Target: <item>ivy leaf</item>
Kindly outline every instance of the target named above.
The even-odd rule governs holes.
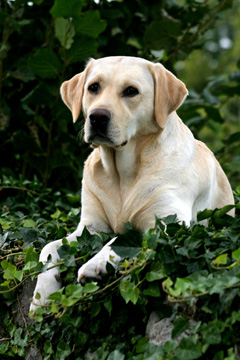
[[[222,335],[220,335],[224,332],[226,325],[224,324],[226,323],[219,320],[215,320],[208,323],[203,324],[202,328],[201,329],[202,336],[206,339],[206,343],[211,345],[216,344],[220,344],[222,339]]]
[[[28,228],[24,228],[20,230],[22,230],[21,232],[23,236],[23,240],[29,243],[31,243],[35,241],[36,239],[37,241],[38,235],[38,231],[35,229],[30,227]]]
[[[14,274],[15,278],[21,282],[23,277],[23,271],[16,271]]]
[[[82,36],[75,40],[70,49],[66,51],[66,60],[68,64],[76,63],[77,62],[84,61],[97,51],[98,44],[97,44],[96,40],[92,39]]]
[[[71,296],[78,299],[82,298],[84,291],[84,287],[80,284],[69,284],[68,286],[67,284],[66,290],[66,294],[67,296]]]
[[[79,299],[68,298],[64,296],[61,298],[61,302],[64,307],[70,307],[74,305],[78,300]]]
[[[28,65],[31,70],[35,75],[39,76],[44,79],[53,79],[58,77],[62,70],[62,65],[57,56],[52,50],[48,49],[39,49],[30,59],[28,62]]]
[[[211,217],[213,213],[213,210],[205,209],[204,211],[198,212],[197,217],[197,221],[202,221]]]
[[[189,323],[188,319],[187,319],[183,317],[179,317],[175,320],[174,325],[172,332],[172,339],[175,339],[181,334],[189,327]]]
[[[223,254],[217,257],[217,258],[213,260],[212,264],[215,265],[226,265],[227,263],[228,254]]]
[[[71,255],[64,263],[65,266],[70,267],[75,266],[75,259],[74,255]]]
[[[75,18],[73,22],[76,32],[77,33],[83,34],[88,36],[92,38],[97,38],[101,32],[102,33],[104,31],[107,25],[106,21],[102,20],[100,17],[100,12],[97,10],[92,10],[85,12],[80,16],[77,18]]]
[[[181,28],[178,22],[174,21],[173,20],[169,18],[170,19],[164,19],[160,21],[153,21],[148,27],[144,35],[144,42],[147,47],[151,49],[159,50],[159,48],[167,50],[171,48],[176,42],[176,38],[181,34]]]
[[[85,294],[86,293],[92,293],[98,290],[99,288],[99,287],[96,282],[89,282],[91,283],[87,283],[84,287]]]
[[[57,347],[57,349],[56,358],[60,360],[65,360],[71,353],[72,352],[70,346],[62,340],[61,339]]]
[[[28,341],[28,337],[27,333],[24,333],[22,328],[19,327],[14,333],[14,337],[11,341],[11,342],[13,345],[17,345],[24,348],[26,346],[27,346]]]
[[[167,276],[166,273],[163,263],[159,261],[152,263],[151,267],[151,271],[146,274],[146,277],[147,281],[151,282],[153,281],[160,280]]]
[[[7,340],[5,343],[4,341],[1,345],[0,343],[0,354],[6,355],[4,354],[6,354],[9,347],[9,343],[10,344]]]
[[[34,261],[38,262],[39,258],[39,254],[35,252],[35,250],[33,246],[29,247],[24,251],[26,253],[25,262],[26,263],[30,261]]]
[[[107,360],[123,360],[125,359],[125,355],[123,355],[119,350],[115,350],[111,352],[107,358]]]
[[[0,248],[2,248],[4,244],[8,237],[9,233],[7,231],[4,235],[0,234]],[[3,225],[2,227],[4,228]]]
[[[36,224],[34,220],[30,219],[26,219],[25,221],[24,219],[23,226],[23,227],[28,228],[35,228],[36,226]]]
[[[129,280],[121,282],[120,287],[120,292],[126,303],[127,303],[130,301],[134,304],[136,304],[139,297],[139,289],[136,287],[134,283],[132,283]]]
[[[142,234],[136,230],[129,230],[129,231],[118,236],[117,238],[111,246],[114,252],[122,258],[129,258],[131,259],[135,257],[140,253],[142,249],[140,245],[140,241],[142,238]]]
[[[58,209],[57,209],[54,214],[51,214],[51,218],[56,219],[58,219],[60,217],[61,213],[62,212]]]
[[[66,197],[69,203],[73,206],[75,204],[80,204],[80,202],[81,196],[77,194],[73,194],[69,193],[70,194],[66,194]],[[73,208],[72,207],[71,212],[77,212],[75,213],[74,214],[74,215],[78,215],[79,213],[79,209],[77,208]]]
[[[23,269],[23,270],[27,271],[25,270],[30,270],[34,269],[37,265],[37,262],[35,261],[30,261],[28,262],[27,262]]]
[[[213,214],[213,218],[218,219],[216,218],[220,218],[225,215],[232,209],[236,206],[234,205],[227,205],[223,207],[223,208],[215,210]]]
[[[59,312],[59,308],[53,301],[51,304],[51,312],[54,313],[58,313]]]
[[[61,259],[67,259],[68,256],[71,255],[71,249],[70,245],[63,245],[58,249],[57,250],[57,251]]]
[[[83,1],[81,0],[55,0],[54,4],[51,9],[50,12],[55,18],[62,17],[71,17],[75,16],[80,15],[82,9],[83,3]]]
[[[238,248],[238,249],[233,252],[232,251],[232,256],[234,260],[239,261],[240,261],[240,248]]]
[[[1,267],[4,269],[2,270],[6,270],[8,266],[8,261],[7,260],[3,260],[2,262],[1,260]]]
[[[112,299],[111,297],[107,297],[104,301],[103,306],[104,304],[104,306],[108,312],[111,317],[112,307]]]
[[[199,358],[202,354],[201,352],[195,344],[189,339],[183,338],[180,342],[180,349],[178,349],[175,351],[175,355],[178,360],[193,360]]]
[[[75,33],[74,27],[72,23],[68,20],[63,18],[57,18],[55,21],[55,34],[56,36],[63,48],[68,49],[70,49],[73,42],[73,40]]]
[[[13,279],[15,278],[16,266],[10,263],[7,263],[7,267],[4,272],[3,278],[7,280],[9,279]]]
[[[53,293],[48,296],[48,299],[52,300],[61,301],[64,295],[63,296],[63,292],[64,288],[63,288],[58,291]]]
[[[140,293],[139,288],[138,288],[134,286],[134,287],[128,289],[127,291],[127,295],[131,302],[135,305],[137,303],[139,296]]]

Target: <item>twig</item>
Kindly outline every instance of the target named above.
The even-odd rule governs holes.
[[[12,251],[17,251],[20,249],[13,249],[7,250],[1,249],[1,251],[6,252],[4,253],[8,252],[8,254],[3,256],[0,256],[0,260],[5,259],[3,258],[7,258],[11,256],[24,255],[26,255],[26,253],[22,252],[16,253],[12,253]]]
[[[1,342],[8,341],[12,339],[10,338],[1,338],[0,341]]]
[[[164,65],[170,59],[186,44],[191,41],[201,33],[205,28],[208,24],[216,15],[222,8],[228,0],[223,0],[222,2],[212,13],[198,29],[195,33],[191,35],[184,41],[183,40],[186,35],[189,31],[189,29],[187,29],[187,32],[183,35],[182,40],[179,45],[175,48],[173,52],[169,54],[169,56],[163,62]]]
[[[240,360],[239,352],[238,345],[239,344],[235,344],[234,347],[234,352],[236,359],[236,360]]]
[[[31,338],[31,335],[27,328],[28,325],[23,312],[22,309],[19,297],[17,294],[18,306],[20,311],[25,325],[25,328],[29,337]]]
[[[11,186],[7,186],[3,185],[1,186],[0,187],[0,191],[4,189],[12,189],[20,191],[24,191],[29,192],[35,195],[39,195],[40,194],[35,191],[30,189],[29,189],[25,187]]]

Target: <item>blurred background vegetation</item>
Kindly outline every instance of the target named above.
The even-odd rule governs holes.
[[[0,12],[1,33],[0,64],[0,129],[1,173],[2,185],[9,188],[13,187],[27,179],[31,181],[37,177],[43,185],[54,189],[79,190],[84,160],[89,152],[88,147],[83,144],[80,134],[83,124],[82,115],[77,123],[73,125],[70,112],[62,102],[59,93],[60,84],[82,70],[88,58],[115,55],[140,56],[155,62],[159,61],[184,81],[190,91],[190,95],[179,111],[183,120],[191,129],[196,137],[206,142],[216,155],[227,174],[234,189],[239,184],[240,174],[240,53],[239,0],[133,0],[129,1],[91,0],[2,0]],[[12,189],[2,192],[3,197],[13,194]]]

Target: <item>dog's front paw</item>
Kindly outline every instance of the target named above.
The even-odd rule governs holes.
[[[34,291],[33,298],[31,302],[30,309],[30,316],[34,316],[34,313],[35,315],[37,309],[42,306],[47,306],[49,303],[48,296],[55,292],[60,290],[61,286],[61,281],[60,277],[59,272],[56,268],[54,268],[38,275],[38,278],[35,290]]]
[[[102,275],[108,274],[107,273],[107,271],[106,266],[108,262],[113,266],[115,267],[118,262],[119,262],[121,258],[112,250],[110,246],[113,242],[116,239],[112,239],[109,243],[102,248],[102,250],[80,268],[78,272],[78,279],[79,283],[80,281],[84,283],[86,278],[90,278],[101,279]]]
[[[102,275],[104,275],[107,273],[106,268],[107,261],[102,260],[104,259],[99,259],[97,255],[94,257],[86,263],[79,269],[78,274],[78,281],[84,283],[86,278],[90,278],[101,279],[102,277]]]

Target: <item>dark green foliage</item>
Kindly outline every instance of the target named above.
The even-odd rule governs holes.
[[[80,122],[73,126],[70,112],[62,102],[59,92],[60,86],[63,81],[82,71],[88,58],[112,55],[122,55],[141,56],[153,61],[161,61],[171,70],[175,72],[174,67],[178,60],[184,60],[193,50],[201,47],[205,40],[203,34],[214,25],[212,19],[216,20],[221,12],[232,6],[232,0],[222,0],[212,4],[202,1],[185,1],[183,5],[170,1],[112,1],[102,0],[98,5],[93,1],[72,0],[67,2],[62,0],[50,1],[33,1],[32,5],[28,0],[10,1],[5,0],[0,12],[2,45],[0,53],[0,116],[1,176],[20,174],[31,180],[35,173],[46,187],[79,189],[82,173],[83,162],[88,152],[87,147],[81,143],[81,130],[82,126]],[[239,70],[230,75],[211,79],[201,94],[190,92],[190,96],[180,111],[183,119],[194,131],[196,137],[203,127],[215,127],[228,121],[229,113],[225,114],[227,102],[239,93]],[[237,165],[239,161],[239,138],[224,135],[224,146],[218,147],[218,156],[231,177],[233,186],[238,186],[239,172]]]
[[[15,354],[20,358],[24,357],[27,348],[33,339],[45,359],[83,359],[87,350],[96,351],[95,359],[208,359],[234,359],[238,347],[240,314],[239,308],[240,284],[240,244],[239,191],[235,194],[237,215],[233,218],[227,215],[228,207],[213,211],[205,210],[197,216],[199,220],[208,219],[209,223],[206,228],[199,223],[193,224],[188,228],[177,223],[175,215],[164,219],[167,228],[160,219],[156,219],[156,227],[142,234],[131,228],[131,224],[126,224],[126,232],[115,241],[113,248],[118,254],[125,257],[115,271],[109,267],[110,273],[101,281],[91,281],[83,285],[77,283],[76,277],[79,266],[98,251],[109,238],[109,235],[101,234],[92,236],[85,229],[78,241],[70,244],[63,238],[63,244],[59,251],[61,259],[59,264],[63,283],[62,289],[50,296],[51,302],[48,308],[38,308],[34,323],[28,326],[26,331],[12,322],[11,306],[16,302],[16,295],[20,293],[22,285],[42,271],[47,271],[38,261],[39,252],[44,244],[60,232],[63,236],[77,226],[79,213],[78,204],[78,195],[55,193],[41,189],[41,185],[38,181],[21,183],[21,179],[17,185],[22,187],[22,193],[15,199],[9,198],[3,210],[1,220],[2,233],[1,240],[1,281],[0,285],[1,307],[1,334],[6,340],[0,343],[0,351],[8,360]],[[150,345],[145,337],[145,328],[150,314],[153,310],[158,312],[160,318],[171,317],[173,325],[172,340],[162,346]],[[186,337],[176,342],[177,337],[186,331]],[[48,211],[43,210],[47,204]]]

